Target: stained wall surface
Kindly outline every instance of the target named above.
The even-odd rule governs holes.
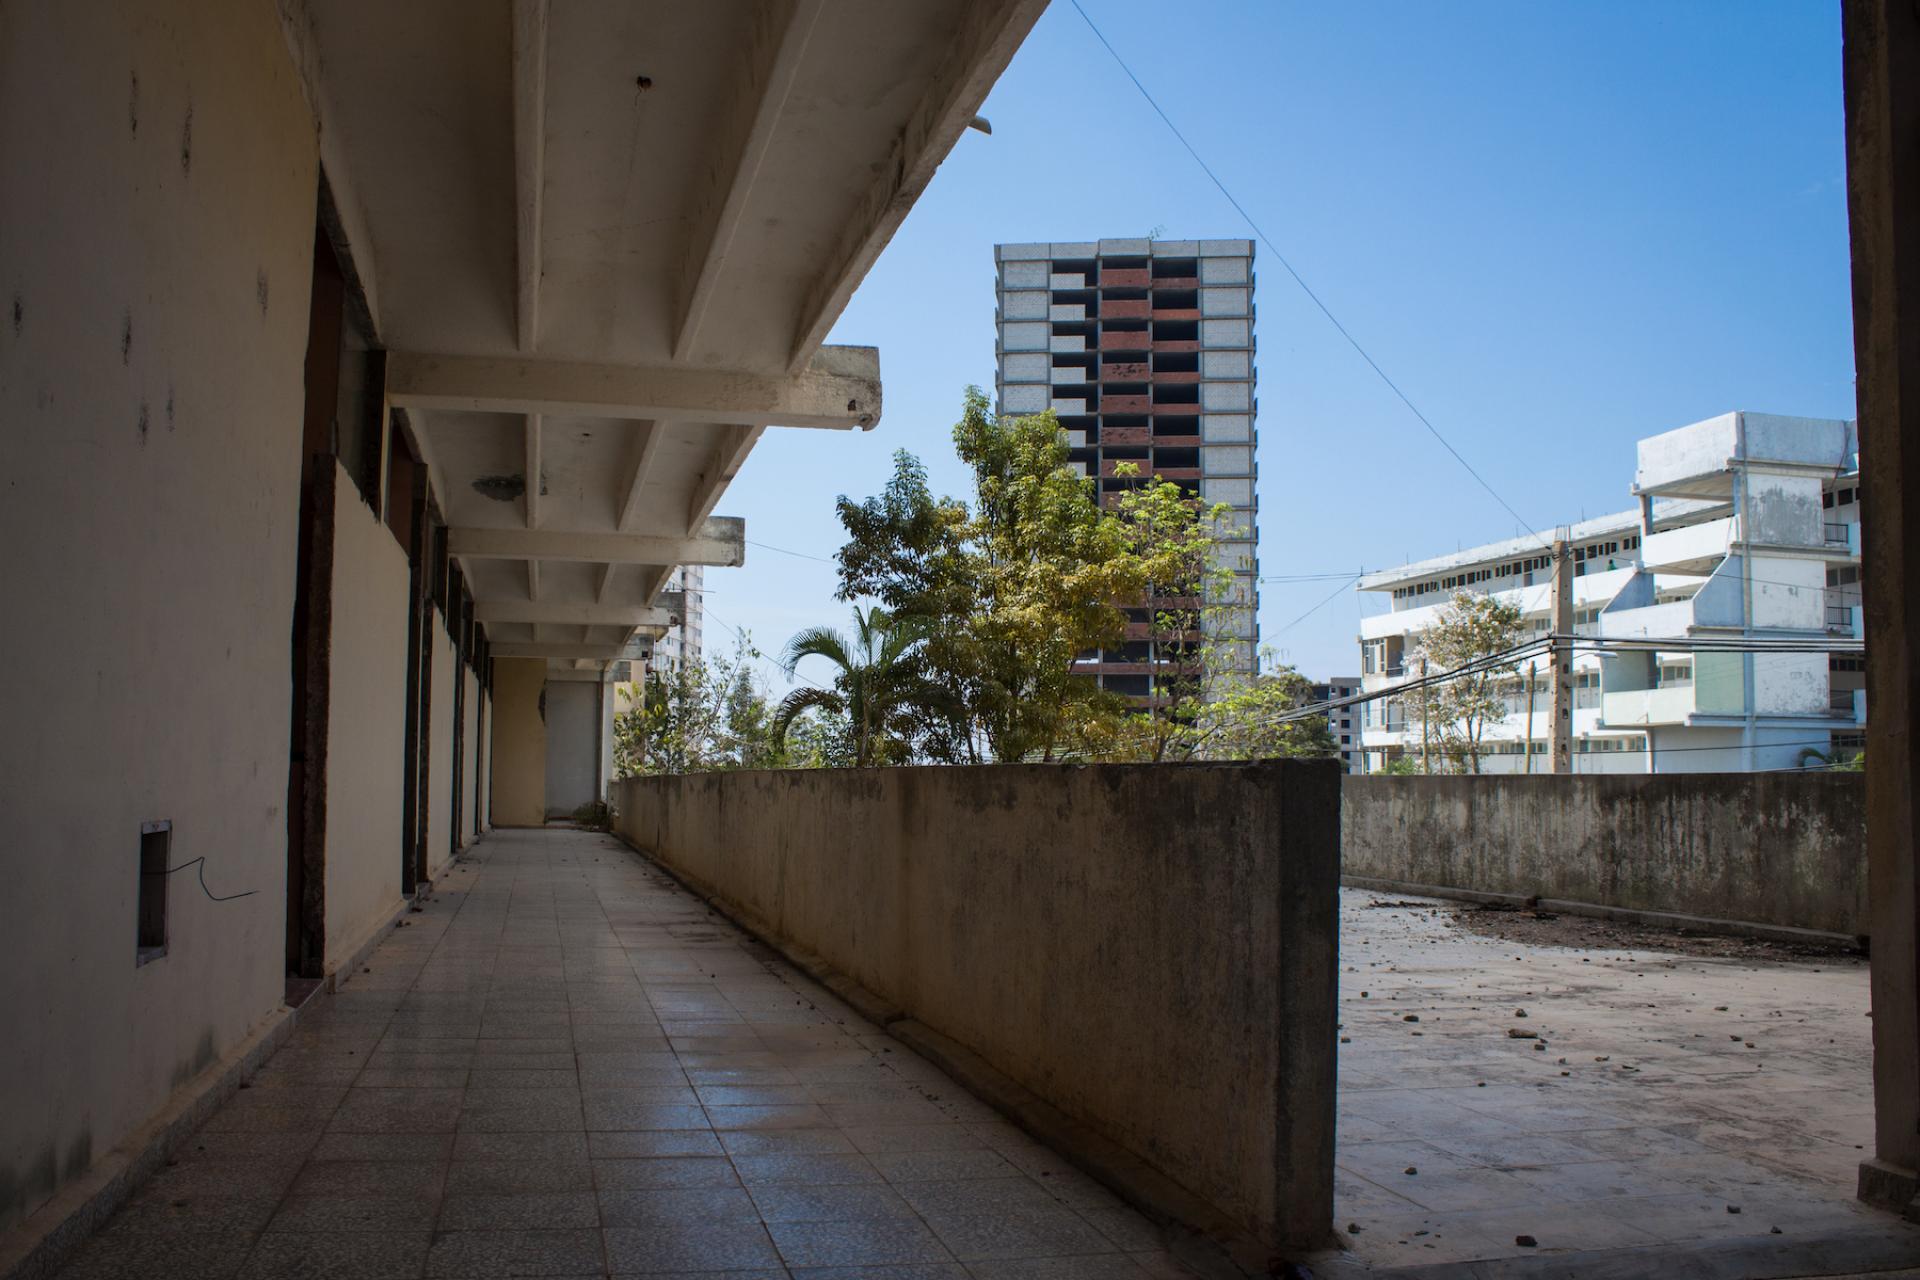
[[[272,5],[226,0],[154,0],[134,8],[86,2],[0,6],[0,514],[6,597],[29,605],[30,624],[0,627],[0,700],[11,728],[0,741],[0,1022],[10,1030],[0,1045],[0,1229],[14,1223],[110,1149],[280,1008],[284,977],[287,773],[303,375],[318,177],[314,128]],[[141,824],[171,821],[171,865],[206,862],[168,878],[167,954],[135,967]]]
[[[330,972],[354,954],[400,908],[403,847],[409,567],[405,551],[357,493],[345,468],[336,462],[329,689],[328,698],[325,906],[326,968]]]
[[[475,822],[477,797],[479,793],[481,744],[479,731],[480,693],[479,682],[471,666],[463,664],[460,669],[460,678],[464,687],[462,707],[464,726],[461,737],[462,751],[462,784],[459,816],[460,832],[459,842],[462,849],[480,835]]]
[[[452,803],[453,770],[456,766],[454,734],[455,718],[454,684],[460,667],[453,642],[446,630],[442,615],[436,610],[430,613],[426,642],[431,646],[432,677],[428,722],[430,727],[430,777],[427,789],[428,819],[427,878],[436,878],[451,860],[454,834]]]
[[[1319,1245],[1331,1226],[1338,771],[1333,761],[1251,765],[1013,766],[712,773],[622,780],[615,789],[620,833],[764,936],[813,956],[1160,1172],[1230,1223],[1273,1243]]]
[[[1566,900],[1597,905],[1850,934],[1867,932],[1864,777],[1845,773],[1692,773],[1671,775],[1614,775],[1348,778],[1343,789],[1343,872],[1348,875],[1425,886]]]
[[[546,677],[546,660],[538,658],[501,657],[493,659],[493,688],[489,722],[491,821],[506,826],[538,826],[545,822],[546,730],[541,706]]]

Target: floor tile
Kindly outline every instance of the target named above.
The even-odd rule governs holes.
[[[912,1218],[865,1218],[856,1220],[771,1222],[767,1227],[783,1259],[792,1267],[857,1267],[950,1261],[953,1257],[923,1222]]]

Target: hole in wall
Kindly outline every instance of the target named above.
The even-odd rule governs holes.
[[[167,895],[170,858],[171,821],[143,823],[140,832],[137,921],[136,966],[143,965],[164,956],[167,950]]]

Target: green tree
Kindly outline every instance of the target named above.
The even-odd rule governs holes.
[[[807,686],[793,690],[781,703],[773,723],[774,739],[783,742],[794,721],[808,711],[842,722],[852,745],[853,764],[857,767],[905,762],[912,757],[916,709],[929,703],[938,693],[928,685],[920,652],[929,634],[926,621],[912,617],[896,618],[878,606],[854,610],[855,629],[851,641],[833,628],[814,626],[790,639],[780,663],[790,677],[805,657],[824,657],[837,668],[833,687]]]
[[[614,719],[614,764],[618,777],[648,773],[676,773],[724,769],[789,767],[789,760],[773,730],[773,714],[766,689],[751,665],[762,656],[743,633],[731,654],[717,661],[669,663],[649,667],[637,704]]]
[[[1236,600],[1233,573],[1219,563],[1218,533],[1230,527],[1231,506],[1206,503],[1179,485],[1157,475],[1122,490],[1113,511],[1125,550],[1145,584],[1142,596],[1127,602],[1153,662],[1155,707],[1129,718],[1140,757],[1152,760],[1194,758],[1216,734],[1223,717],[1217,711],[1204,729],[1200,722],[1215,701],[1229,698],[1246,710],[1272,699],[1272,691],[1259,687],[1239,665],[1232,622],[1247,606]],[[1122,462],[1115,474],[1126,480],[1140,475],[1136,464]]]
[[[1817,748],[1807,747],[1801,750],[1797,758],[1797,766],[1803,770],[1822,770],[1841,772],[1865,772],[1864,751],[1848,753],[1843,750],[1823,751]]]
[[[1312,683],[1291,667],[1271,664],[1266,672],[1250,678],[1231,674],[1221,676],[1195,715],[1190,736],[1195,757],[1219,760],[1258,760],[1284,758],[1332,758],[1338,751],[1325,714],[1304,712],[1315,703]]]
[[[1067,444],[1052,412],[1021,418],[992,415],[979,388],[968,388],[963,415],[954,432],[957,453],[974,473],[976,501],[969,533],[978,557],[978,598],[966,625],[978,695],[972,711],[992,757],[999,760],[1052,759],[1076,723],[1118,712],[1118,703],[1074,670],[1077,658],[1090,651],[1118,646],[1126,628],[1121,603],[1142,598],[1148,585],[1142,563],[1129,552],[1121,525],[1099,505],[1093,483],[1069,468]]]
[[[1439,755],[1455,773],[1481,773],[1481,746],[1487,728],[1507,715],[1507,692],[1520,661],[1502,656],[1520,644],[1523,617],[1518,607],[1493,597],[1458,590],[1429,626],[1414,635],[1414,660],[1425,675],[1436,677],[1459,673],[1405,695],[1403,702],[1410,726],[1420,724],[1431,752]]]
[[[1118,713],[1119,704],[1073,671],[1076,658],[1087,651],[1117,644],[1125,627],[1120,602],[1139,598],[1145,585],[1142,568],[1127,549],[1120,525],[1099,507],[1092,483],[1068,466],[1067,447],[1054,415],[994,416],[981,389],[969,388],[953,436],[956,452],[973,475],[973,503],[932,496],[922,465],[909,454],[896,454],[894,475],[882,495],[857,504],[843,497],[837,510],[850,538],[839,554],[841,600],[875,599],[897,617],[925,623],[924,670],[932,694],[911,706],[920,751],[933,760],[1051,759],[1084,721]]]
[[[704,664],[686,662],[648,666],[637,705],[614,719],[614,764],[618,777],[657,773],[682,773],[710,768],[715,734],[720,722],[718,703],[709,668]]]
[[[918,651],[932,697],[901,712],[915,720],[911,733],[923,758],[941,762],[978,762],[982,744],[973,730],[973,711],[987,696],[984,666],[969,624],[979,600],[982,563],[970,539],[970,515],[965,503],[933,496],[921,461],[905,450],[895,452],[893,474],[881,494],[856,503],[842,494],[835,509],[848,537],[837,554],[840,584],[837,595],[842,601],[875,600],[893,617],[923,622],[926,639]]]

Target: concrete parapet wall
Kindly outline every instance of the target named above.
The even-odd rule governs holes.
[[[1601,907],[1857,935],[1866,932],[1867,904],[1863,778],[1857,774],[1736,774],[1429,777],[1359,777],[1347,779],[1342,792],[1343,873],[1352,877],[1476,893],[1563,900]]]
[[[1214,1221],[1281,1247],[1324,1243],[1332,1213],[1338,774],[1329,761],[1251,765],[1007,766],[724,773],[630,779],[617,785],[620,833],[762,936],[853,981],[888,1023],[914,1022],[951,1042],[1168,1181]]]

